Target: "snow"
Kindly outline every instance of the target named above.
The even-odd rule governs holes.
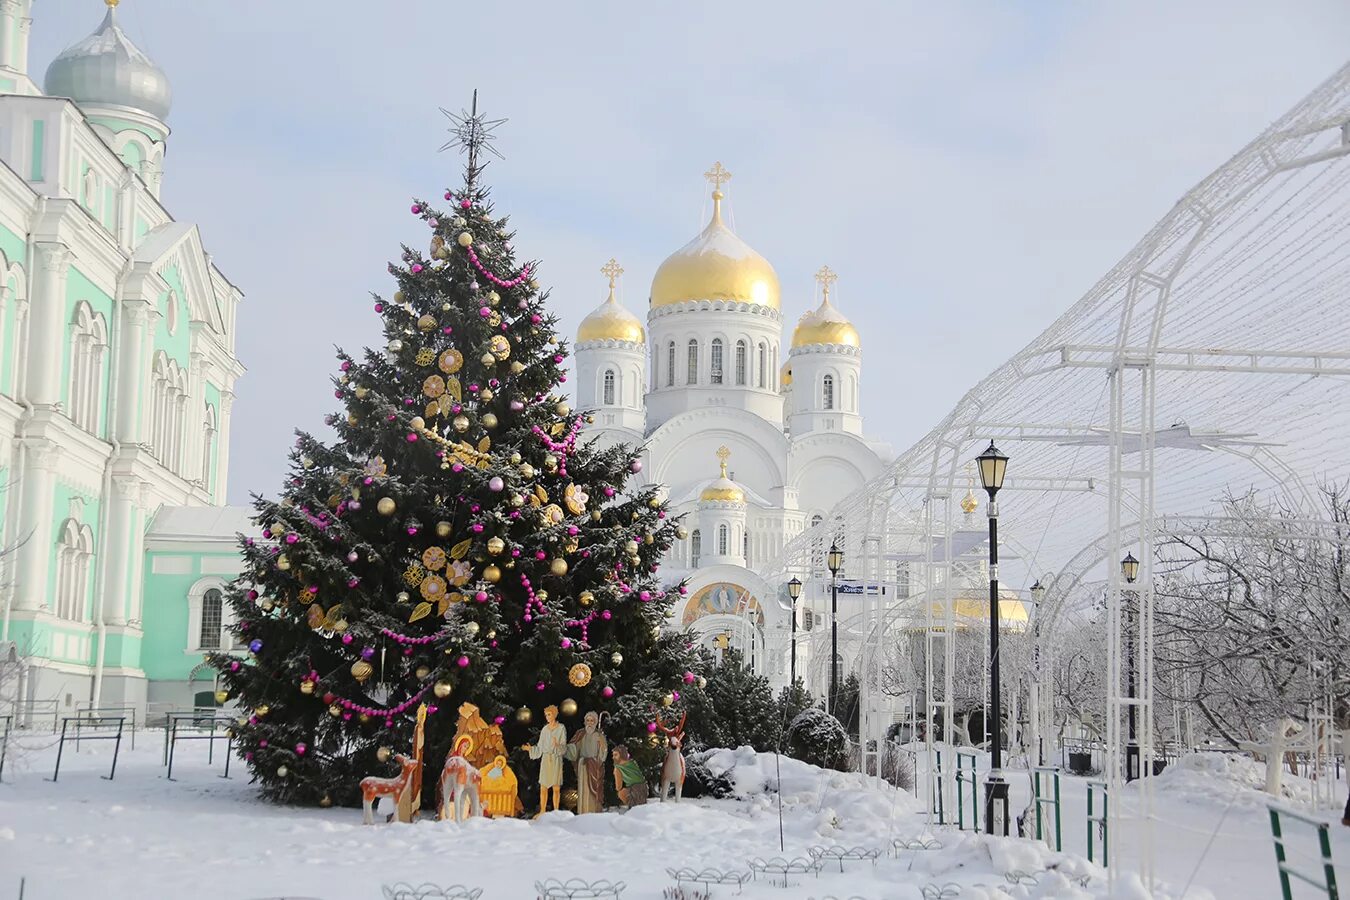
[[[1266,764],[1236,753],[1203,752],[1184,756],[1161,774],[1155,783],[1155,790],[1192,803],[1212,803],[1266,809],[1272,797],[1264,792],[1267,772]],[[1282,775],[1281,794],[1284,805],[1298,809],[1310,809],[1314,795],[1314,784],[1306,778],[1290,774],[1286,768]]]
[[[201,900],[296,896],[328,899],[381,897],[381,885],[402,882],[483,887],[485,899],[534,897],[534,882],[550,878],[625,881],[625,900],[656,900],[673,882],[667,869],[746,869],[751,858],[806,858],[812,846],[882,850],[876,861],[824,861],[818,875],[793,874],[787,891],[762,876],[737,895],[735,887],[713,886],[712,897],[919,899],[925,886],[958,885],[966,898],[1103,898],[1109,895],[1105,872],[1075,852],[1059,853],[1031,840],[994,838],[927,825],[920,802],[904,791],[878,788],[858,774],[833,772],[746,748],[713,750],[704,763],[733,786],[734,797],[682,801],[586,816],[553,812],[536,821],[502,820],[362,826],[360,810],[277,807],[260,801],[237,763],[225,781],[219,757],[208,767],[203,746],[180,745],[173,783],[164,779],[160,735],[143,731],[133,752],[124,743],[115,781],[104,781],[111,747],[87,745],[77,754],[68,745],[59,783],[48,782],[55,753],[50,737],[23,735],[0,784],[0,896],[15,896],[18,876],[26,878],[26,896],[48,900],[89,897],[190,897]],[[1159,847],[1183,849],[1175,866],[1159,866],[1163,879],[1184,884],[1217,814],[1224,787],[1249,790],[1243,761],[1188,763],[1157,785],[1160,819],[1176,819],[1176,831],[1159,838]],[[1251,842],[1219,842],[1203,875],[1228,874],[1208,890],[1192,888],[1188,900],[1273,897],[1273,856],[1261,806],[1229,809],[1222,831],[1251,831]],[[1149,898],[1137,877],[1125,872],[1117,880],[1115,897]],[[1065,778],[1065,809],[1081,801],[1081,780]],[[1066,849],[1080,851],[1082,826],[1065,821]],[[892,849],[895,841],[941,842],[940,849]],[[778,786],[781,782],[785,849],[778,849]],[[1180,890],[1163,888],[1152,896],[1176,899]],[[1337,849],[1344,859],[1350,848],[1338,833]]]

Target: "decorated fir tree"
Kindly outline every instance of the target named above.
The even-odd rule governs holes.
[[[432,784],[456,727],[457,709],[469,702],[500,727],[523,791],[529,791],[535,768],[516,747],[534,739],[545,705],[558,704],[569,732],[581,727],[582,712],[603,711],[611,745],[622,741],[648,766],[662,753],[651,733],[658,715],[698,688],[697,662],[683,635],[660,632],[678,589],[660,586],[656,563],[681,530],[669,517],[656,487],[626,488],[642,464],[630,447],[599,448],[585,439],[586,416],[572,411],[559,392],[566,355],[529,263],[518,262],[506,220],[493,213],[477,157],[491,124],[474,114],[457,122],[470,159],[463,188],[446,192],[447,212],[419,200],[410,209],[429,228],[428,250],[404,247],[400,264],[389,266],[398,290],[373,304],[384,325],[384,348],[355,357],[340,352],[335,394],[343,409],[328,420],[338,435],[332,444],[299,433],[280,500],[255,499],[257,534],[243,539],[244,572],[229,594],[247,659],[216,655],[225,693],[241,710],[235,738],[267,798],[294,803],[354,803],[361,776],[396,772],[389,754],[409,749],[419,708],[425,704],[425,784]]]

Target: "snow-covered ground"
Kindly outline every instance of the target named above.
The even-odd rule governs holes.
[[[817,874],[791,875],[786,890],[761,878],[743,888],[713,887],[712,897],[916,900],[951,884],[943,898],[1092,898],[1109,896],[1105,872],[1082,859],[1084,782],[1066,777],[1063,786],[1066,855],[1022,839],[994,839],[928,826],[920,804],[906,792],[870,788],[859,776],[828,772],[782,758],[784,852],[779,850],[775,757],[747,750],[717,752],[710,764],[728,771],[741,799],[693,800],[583,817],[555,812],[537,821],[511,820],[363,826],[359,809],[283,809],[258,801],[242,767],[232,767],[231,780],[220,779],[221,760],[208,767],[204,745],[180,744],[173,783],[165,779],[158,732],[141,732],[134,752],[124,745],[115,781],[104,781],[111,747],[105,743],[66,753],[59,783],[49,783],[55,752],[48,737],[24,736],[0,786],[0,898],[15,897],[24,878],[26,900],[98,898],[380,898],[382,885],[403,882],[482,887],[484,899],[535,897],[534,882],[549,878],[624,881],[628,900],[659,898],[674,882],[667,869],[746,870],[751,858],[806,857],[813,846],[882,851],[876,862],[827,862]],[[1237,779],[1194,766],[1158,786],[1158,875],[1172,886],[1155,895],[1175,898],[1200,863],[1188,898],[1278,898],[1264,807],[1245,794],[1229,805]],[[1116,897],[1146,897],[1132,874],[1119,877]],[[1350,859],[1350,831],[1335,827],[1337,858]],[[1025,774],[1013,776],[1014,796],[1024,795]],[[1127,834],[1113,838],[1128,856],[1132,838]],[[1201,854],[1216,823],[1220,833],[1207,853]]]

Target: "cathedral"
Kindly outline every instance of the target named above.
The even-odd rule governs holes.
[[[45,724],[92,707],[136,710],[139,722],[148,705],[180,706],[211,692],[214,673],[201,671],[202,653],[228,642],[221,589],[239,570],[234,533],[247,527],[246,511],[224,507],[233,389],[243,369],[235,353],[235,320],[242,293],[210,259],[196,225],[175,219],[161,201],[172,94],[167,76],[123,31],[111,0],[100,25],[49,63],[41,89],[29,74],[28,47],[33,0],[0,0],[0,549],[0,659],[17,660],[0,700],[20,698],[19,719]]]
[[[642,478],[665,487],[674,514],[683,515],[689,537],[674,546],[661,571],[672,581],[687,580],[688,595],[674,612],[673,627],[687,627],[713,650],[735,647],[777,686],[788,683],[794,634],[798,634],[797,673],[805,673],[807,645],[802,638],[824,611],[818,589],[795,613],[782,585],[766,583],[755,571],[773,560],[788,540],[821,521],[837,503],[881,472],[889,448],[864,436],[861,412],[861,341],[858,331],[830,299],[836,275],[825,267],[816,274],[818,303],[788,331],[775,268],[727,226],[721,209],[730,174],[718,163],[705,175],[713,185],[711,218],[704,230],[660,264],[652,279],[645,324],[615,297],[620,267],[612,260],[602,271],[609,279],[609,296],[579,324],[575,346],[578,406],[594,410],[599,440],[644,447]],[[862,588],[844,581],[846,593]]]

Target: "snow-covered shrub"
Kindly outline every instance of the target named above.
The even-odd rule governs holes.
[[[682,795],[693,798],[704,796],[722,799],[731,796],[734,792],[734,786],[730,778],[724,773],[715,773],[708,767],[708,759],[716,750],[708,749],[686,755],[686,772]]]
[[[838,720],[819,708],[809,708],[799,713],[789,726],[785,746],[786,753],[795,758],[825,768],[845,770],[848,760],[848,738],[844,728]]]

